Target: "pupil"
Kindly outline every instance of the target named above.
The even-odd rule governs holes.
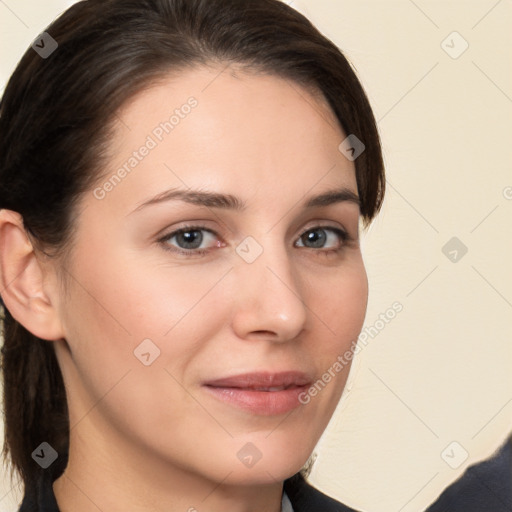
[[[190,231],[183,232],[178,235],[178,239],[182,241],[186,246],[185,248],[189,249],[192,248],[196,248],[200,246],[202,241],[202,235],[200,231],[196,230],[192,230]],[[194,247],[190,247],[191,243]]]
[[[315,247],[321,247],[324,245],[326,237],[325,232],[322,230],[316,230],[318,231],[313,231],[309,232],[306,236],[308,241],[313,243],[314,248]]]

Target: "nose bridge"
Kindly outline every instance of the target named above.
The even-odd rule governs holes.
[[[297,336],[303,328],[306,320],[307,311],[298,274],[293,266],[293,261],[285,246],[276,234],[271,232],[257,240],[253,237],[247,237],[235,248],[239,259],[236,265],[236,273],[239,284],[236,288],[234,300],[235,305],[234,326],[240,336],[245,337],[251,333],[264,331],[283,341]]]

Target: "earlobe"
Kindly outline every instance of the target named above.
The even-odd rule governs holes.
[[[6,307],[14,318],[30,332],[41,339],[54,340],[62,338],[63,334],[56,304],[57,295],[45,281],[45,268],[37,256],[24,228],[22,216],[13,210],[0,209],[0,287],[2,299]]]

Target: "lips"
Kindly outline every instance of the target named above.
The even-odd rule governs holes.
[[[303,405],[299,398],[308,388],[312,380],[306,373],[295,371],[283,371],[285,372],[271,373],[267,372],[251,373],[212,380],[203,383],[203,389],[210,396],[230,406],[263,416],[274,416],[287,413]]]
[[[285,390],[291,388],[304,386],[310,383],[311,379],[306,373],[298,371],[286,371],[277,373],[265,372],[259,372],[249,373],[228,377],[213,380],[204,382],[203,385],[212,387],[223,388],[235,388],[248,390],[273,392]]]

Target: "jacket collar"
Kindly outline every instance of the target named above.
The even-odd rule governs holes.
[[[306,481],[303,475],[299,472],[288,479],[284,481],[284,490],[288,496],[293,507],[293,512],[358,512],[324,494]]]

